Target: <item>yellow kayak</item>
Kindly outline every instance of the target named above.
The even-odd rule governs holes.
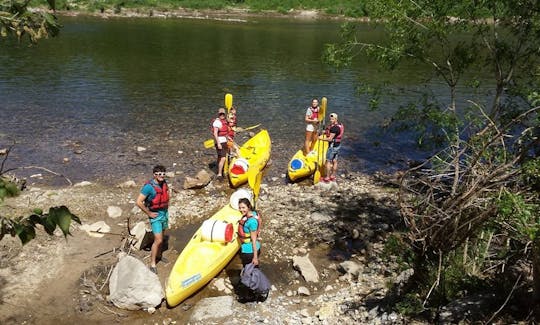
[[[271,149],[271,141],[267,130],[262,130],[244,143],[240,148],[240,156],[232,159],[229,165],[228,173],[230,182],[233,188],[240,186],[248,181],[248,170],[255,169],[258,173],[265,167],[270,157]]]
[[[241,217],[241,213],[228,204],[204,222],[191,239],[178,257],[172,270],[168,278],[165,293],[168,305],[172,307],[177,305],[190,296],[205,285],[221,271],[237,253],[240,247],[239,241],[237,237],[238,222]]]
[[[314,144],[313,149],[306,157],[302,150],[297,151],[290,161],[288,165],[288,176],[291,181],[296,181],[307,177],[313,175],[316,169],[320,167],[321,174],[324,174],[324,165],[327,151],[328,147],[328,142],[326,141],[317,140]]]

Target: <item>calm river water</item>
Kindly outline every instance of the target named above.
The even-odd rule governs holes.
[[[340,171],[373,171],[398,167],[407,157],[415,154],[412,141],[402,136],[393,136],[377,130],[378,126],[394,108],[388,106],[378,113],[368,111],[366,98],[357,95],[356,88],[360,82],[376,81],[382,76],[375,64],[360,58],[351,69],[336,72],[322,63],[321,58],[324,44],[336,41],[340,23],[332,21],[298,21],[279,19],[250,18],[247,22],[233,22],[181,19],[111,19],[62,17],[63,28],[60,37],[43,41],[33,47],[0,43],[0,150],[17,141],[3,169],[19,166],[41,166],[64,175],[75,182],[85,180],[115,183],[122,180],[144,178],[158,162],[181,175],[191,175],[214,161],[214,149],[203,149],[202,142],[210,137],[209,124],[218,107],[223,106],[224,93],[231,92],[238,109],[239,125],[244,127],[259,123],[268,129],[273,141],[272,162],[266,178],[276,177],[282,182],[289,158],[302,146],[304,133],[304,113],[312,98],[326,96],[328,100],[328,113],[336,112],[347,127]],[[41,173],[47,182],[64,182],[42,170],[27,169],[15,171],[20,177]],[[398,87],[416,85],[410,73],[391,76]],[[381,37],[367,28],[359,33],[366,39]],[[139,146],[148,150],[138,152]]]

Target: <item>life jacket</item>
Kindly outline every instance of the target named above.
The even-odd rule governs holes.
[[[229,125],[228,127],[228,131],[227,135],[231,140],[234,139],[235,134],[234,127]]]
[[[338,134],[332,139],[332,146],[336,146],[336,147],[340,145],[343,136],[344,130],[344,125],[341,123],[339,123],[335,125],[337,126],[338,126],[340,130]],[[331,129],[334,125],[331,125],[327,127],[325,131],[325,134],[327,137],[330,136],[330,131]]]
[[[251,232],[246,233],[244,230],[244,226],[248,219],[252,217],[241,216],[243,217],[239,220],[238,232],[239,238],[242,243],[247,243],[251,242]],[[258,221],[257,226],[258,224],[257,229],[256,231],[257,235],[261,232],[260,231],[262,220],[260,214],[255,211],[254,212],[255,215],[253,217]]]
[[[236,114],[230,113],[229,112],[227,119],[228,121],[233,123],[232,127],[233,126],[237,126],[237,119]]]
[[[311,114],[311,119],[318,120],[318,117],[320,109],[318,105],[315,109],[311,106],[308,108],[311,110],[312,116]]]
[[[168,188],[166,181],[163,182],[161,187],[153,181],[151,180],[145,183],[150,184],[155,190],[156,194],[152,200],[145,200],[145,204],[149,209],[150,211],[154,212],[158,210],[168,208],[169,197]]]
[[[229,132],[229,128],[226,120],[222,120],[218,118],[216,118],[212,120],[210,124],[210,130],[213,137],[214,133],[214,128],[213,123],[217,120],[221,121],[222,127],[218,129],[218,136],[227,136],[228,132]]]

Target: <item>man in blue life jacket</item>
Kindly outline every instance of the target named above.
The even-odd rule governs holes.
[[[137,206],[149,217],[149,221],[154,235],[154,240],[151,249],[151,259],[150,270],[157,274],[157,269],[156,267],[157,259],[163,260],[162,256],[162,246],[164,239],[164,233],[168,226],[168,215],[169,193],[167,183],[165,180],[166,169],[163,165],[158,165],[153,168],[153,178],[144,184],[136,201]]]

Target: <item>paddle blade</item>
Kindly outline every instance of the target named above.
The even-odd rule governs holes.
[[[262,179],[262,172],[258,172],[260,173],[257,173],[256,178],[253,189],[254,197],[254,201],[256,201],[259,195],[260,191],[260,187]]]
[[[320,168],[318,168],[318,165],[317,167],[314,174],[313,183],[316,184],[320,181],[321,175]]]
[[[229,111],[232,106],[233,101],[233,97],[232,94],[228,93],[225,96],[225,107],[227,108],[227,112],[229,112]]]
[[[327,104],[327,98],[325,97],[324,96],[321,100],[320,110],[319,115],[319,122],[323,122],[325,119]]]
[[[204,140],[203,146],[204,144],[204,148],[208,149],[214,147],[214,139],[209,139],[205,141]]]
[[[255,185],[258,172],[257,171],[255,168],[249,168],[248,171],[248,183],[251,189],[253,190]]]

